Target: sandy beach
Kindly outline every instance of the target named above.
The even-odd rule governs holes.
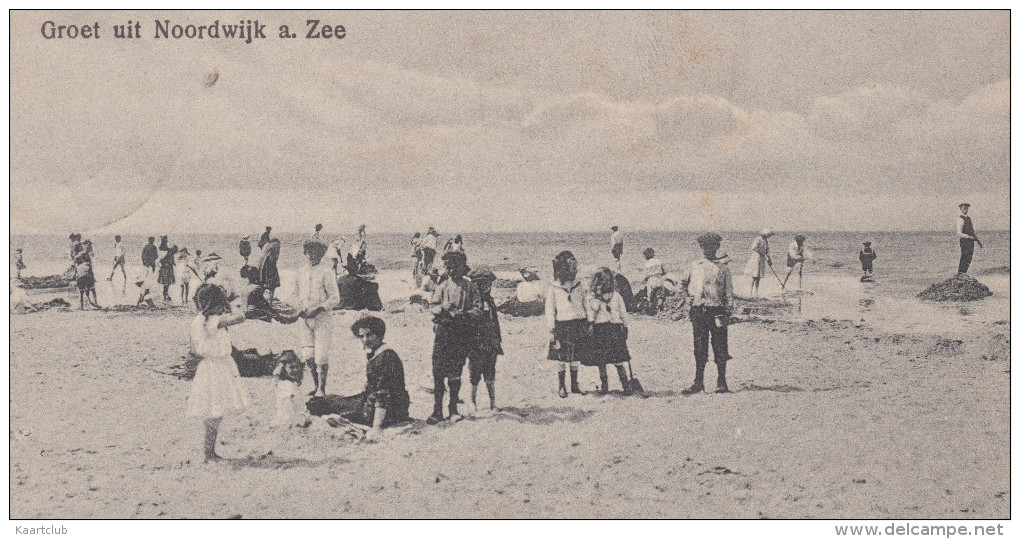
[[[225,463],[199,465],[200,426],[183,415],[189,382],[168,374],[187,351],[190,308],[141,313],[50,311],[11,316],[11,518],[480,518],[491,517],[600,518],[1010,518],[1009,400],[1010,366],[1008,313],[955,332],[902,332],[846,319],[802,319],[764,314],[730,327],[730,394],[679,395],[694,375],[690,324],[638,316],[629,337],[634,369],[648,394],[643,398],[615,394],[557,397],[554,369],[545,358],[545,329],[541,318],[502,318],[505,354],[497,365],[498,413],[430,427],[420,421],[387,434],[380,443],[366,443],[317,419],[306,428],[271,429],[273,382],[270,378],[245,378],[253,407],[224,421],[218,450]],[[412,306],[383,314],[389,328],[386,340],[404,359],[414,418],[423,419],[431,409],[431,396],[420,388],[431,349],[431,322]],[[345,327],[357,313],[337,314],[330,393],[352,394],[364,383],[363,354]],[[277,351],[294,347],[293,327],[250,321],[231,330],[235,347]],[[581,370],[582,388],[593,390],[598,374],[591,368]],[[705,383],[714,387],[714,370],[710,368]]]

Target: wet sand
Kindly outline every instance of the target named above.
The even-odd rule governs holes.
[[[885,331],[853,321],[780,320],[765,314],[731,327],[730,394],[679,395],[694,377],[689,323],[638,317],[629,334],[634,370],[646,389],[647,398],[623,397],[613,376],[614,395],[557,397],[554,367],[545,360],[545,328],[540,318],[503,318],[504,349],[497,367],[499,413],[431,427],[418,422],[372,445],[316,420],[306,428],[272,429],[273,386],[270,378],[244,379],[253,407],[224,421],[218,450],[227,462],[199,465],[200,427],[182,414],[190,383],[167,374],[187,351],[189,308],[145,313],[50,311],[11,316],[11,518],[410,518],[475,517],[870,518],[1009,518],[1009,318],[970,325],[966,335]],[[431,348],[431,322],[413,306],[401,313],[386,313],[387,341],[404,359],[414,418],[427,417],[432,397],[420,389]],[[345,327],[354,315],[337,315],[330,393],[357,393],[364,380],[363,355]],[[277,351],[294,346],[294,327],[250,321],[231,331],[235,346]],[[592,390],[597,385],[597,371],[586,367],[581,374],[582,388]],[[714,370],[710,364],[705,384],[714,387]]]

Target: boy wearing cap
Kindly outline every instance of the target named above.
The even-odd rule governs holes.
[[[973,257],[975,243],[980,247],[984,247],[976,235],[971,218],[968,215],[970,204],[965,202],[959,205],[960,214],[957,220],[957,232],[959,239],[961,252],[958,269],[958,273],[967,273]]]
[[[463,369],[469,354],[475,347],[477,339],[476,324],[482,309],[481,297],[476,285],[465,278],[469,270],[466,264],[466,255],[461,252],[447,252],[442,257],[448,276],[435,287],[430,304],[430,310],[433,315],[435,336],[432,358],[434,389],[434,411],[427,421],[431,425],[444,420],[442,405],[445,388],[444,381],[448,380],[450,395],[448,408],[451,422],[462,419],[457,407]]]
[[[690,318],[693,330],[694,352],[696,367],[695,379],[691,387],[682,391],[682,395],[690,395],[704,391],[704,372],[708,357],[708,347],[710,341],[718,373],[716,394],[729,392],[726,380],[726,364],[729,359],[727,328],[729,316],[733,309],[734,296],[732,278],[728,265],[723,262],[724,258],[717,255],[722,239],[718,234],[710,232],[702,235],[697,240],[705,257],[694,261],[681,283],[691,305]]]
[[[340,296],[335,276],[331,270],[321,263],[328,247],[322,241],[311,239],[304,242],[303,251],[309,263],[296,271],[293,289],[294,303],[299,311],[298,315],[300,320],[297,325],[301,334],[300,357],[309,367],[315,386],[310,395],[325,396],[328,371],[329,351],[333,321],[332,310],[339,304]]]
[[[859,251],[859,259],[861,263],[863,273],[862,280],[871,277],[873,270],[873,261],[877,259],[877,255],[871,246],[871,242],[866,240],[863,244],[863,249]]]
[[[489,269],[482,267],[471,271],[468,277],[477,286],[481,300],[481,310],[477,330],[478,334],[477,346],[469,353],[469,368],[471,387],[471,401],[476,413],[478,412],[477,397],[477,391],[480,381],[484,378],[488,393],[490,406],[489,411],[495,411],[495,371],[497,356],[504,353],[501,344],[501,333],[496,306],[491,293],[491,288],[497,276]]]

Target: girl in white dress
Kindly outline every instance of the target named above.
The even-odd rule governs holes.
[[[204,462],[221,460],[215,452],[218,430],[223,417],[228,412],[239,410],[249,405],[247,393],[242,384],[236,364],[231,356],[232,348],[227,327],[245,321],[244,311],[232,315],[224,289],[212,284],[203,284],[196,290],[194,299],[196,307],[200,314],[193,320],[190,330],[192,352],[201,358],[194,378],[186,412],[189,417],[202,417],[205,425]]]
[[[766,228],[761,231],[759,236],[755,239],[751,247],[752,252],[750,258],[745,266],[744,273],[752,279],[750,293],[755,296],[757,296],[761,278],[766,274],[766,265],[772,266],[772,261],[770,256],[768,240],[774,233],[771,229]]]

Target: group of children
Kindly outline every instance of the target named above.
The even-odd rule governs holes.
[[[315,385],[306,406],[309,411],[320,414],[337,413],[352,422],[369,425],[368,437],[377,437],[382,428],[408,418],[409,397],[404,386],[403,366],[397,353],[384,345],[385,323],[377,317],[364,317],[350,327],[354,336],[362,341],[367,354],[365,391],[358,395],[341,397],[326,394],[333,321],[332,311],[341,301],[334,272],[322,262],[328,246],[318,238],[304,242],[303,251],[308,261],[295,275],[294,300],[297,310],[299,353],[285,352],[279,356],[279,365],[275,372],[277,410],[272,423],[283,426],[292,418],[298,390],[307,364]],[[256,284],[242,285],[235,291],[241,300],[233,309],[230,304],[229,288],[209,279],[196,290],[194,301],[198,313],[191,326],[192,352],[200,357],[187,406],[187,415],[203,418],[205,426],[204,460],[210,461],[220,460],[214,451],[220,423],[226,413],[247,407],[248,399],[232,356],[228,327],[248,320],[249,292],[258,288]]]
[[[332,310],[340,303],[335,274],[322,261],[328,246],[315,237],[303,245],[308,264],[296,272],[294,291],[300,342],[299,354],[282,353],[276,373],[277,424],[286,423],[307,365],[315,386],[305,407],[314,414],[336,413],[353,422],[367,425],[370,437],[377,437],[382,428],[407,419],[410,400],[404,384],[403,364],[396,352],[384,345],[385,323],[377,317],[363,317],[350,328],[366,349],[366,384],[364,392],[346,397],[325,394],[333,323]],[[619,275],[607,266],[598,269],[587,284],[578,279],[578,261],[570,251],[562,251],[552,261],[553,281],[545,297],[545,317],[549,332],[548,359],[556,364],[559,397],[583,393],[578,378],[581,365],[598,367],[600,395],[610,392],[608,365],[614,365],[624,395],[643,392],[631,369],[627,306],[618,288]],[[489,398],[489,410],[495,410],[495,370],[497,357],[503,353],[500,326],[491,287],[497,276],[487,268],[469,269],[464,251],[452,248],[442,255],[445,272],[433,290],[429,308],[434,324],[432,371],[434,408],[426,423],[462,420],[459,409],[462,372],[467,366],[472,387],[471,400],[477,413],[477,388],[484,380]],[[188,404],[188,414],[205,418],[205,459],[216,461],[215,442],[222,414],[246,406],[248,401],[232,358],[227,328],[246,319],[243,311],[233,315],[225,290],[210,278],[195,293],[195,304],[200,314],[193,321],[191,331],[193,351],[201,357]],[[726,367],[730,358],[727,331],[734,304],[733,282],[726,255],[720,251],[722,236],[708,232],[697,239],[704,256],[693,262],[679,284],[690,309],[694,345],[695,380],[682,394],[691,395],[705,391],[705,371],[711,346],[717,370],[716,393],[728,392]],[[665,271],[650,248],[645,253],[647,291],[661,287]],[[862,265],[875,258],[868,244],[861,254]]]

